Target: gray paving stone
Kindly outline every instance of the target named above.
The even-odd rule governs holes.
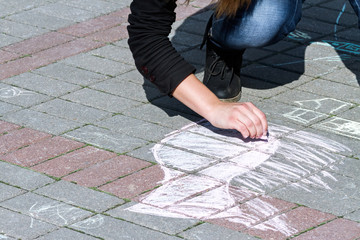
[[[164,96],[151,101],[151,105],[152,104],[161,108],[169,109],[180,112],[190,115],[199,116],[198,114],[197,114],[182,103],[175,98],[172,98],[168,96]]]
[[[0,184],[0,202],[4,201],[11,198],[15,197],[26,192],[25,190],[18,188],[14,187],[1,183]]]
[[[360,153],[359,141],[354,140],[354,139],[347,136],[342,136],[335,134],[334,133],[312,128],[306,128],[305,131],[318,135],[321,137],[324,137],[339,143],[348,148],[343,150],[340,154],[349,157]]]
[[[354,211],[358,209],[360,201],[357,199],[348,198],[345,194],[340,194],[339,192],[335,192],[331,190],[317,188],[304,184],[302,182],[290,185],[269,194],[270,195],[284,200],[296,203],[325,212],[333,214],[337,216],[343,216]],[[341,202],[341,204],[338,203]]]
[[[81,222],[75,224],[70,227],[83,232],[105,239],[138,239],[136,240],[154,239],[160,240],[167,239],[180,239],[176,237],[171,236],[155,231],[127,222],[109,217],[107,216],[97,215],[92,218],[87,219]]]
[[[132,117],[151,122],[177,130],[184,126],[193,122],[193,121],[197,121],[201,119],[200,117],[197,117],[172,110],[158,107],[151,104],[143,104],[143,105],[124,111],[123,114]]]
[[[271,83],[244,76],[241,80],[243,85],[242,94],[243,95],[249,95],[256,96],[261,99],[274,97],[275,96],[286,91],[288,89],[282,86],[279,86],[276,84]]]
[[[122,63],[107,59],[94,56],[88,53],[84,54],[80,54],[72,57],[70,57],[60,62],[85,69],[94,72],[99,73],[104,75],[115,76],[129,71],[135,69],[135,67],[133,66]]]
[[[225,228],[215,225],[207,223],[204,223],[200,225],[190,229],[180,234],[178,234],[186,239],[193,240],[203,239],[212,240],[224,239],[229,240],[254,240],[259,239],[242,233]]]
[[[360,178],[359,174],[358,174],[360,170],[360,160],[351,158],[347,158],[342,162],[336,165],[334,165],[336,166],[328,171],[330,171],[346,176],[353,178],[351,179],[355,179],[359,180]]]
[[[70,20],[76,22],[81,22],[87,20],[96,16],[97,15],[89,11],[87,11],[83,9],[77,8],[60,3],[62,2],[57,2],[55,3],[49,4],[36,8],[35,11],[62,19]]]
[[[321,76],[322,79],[330,80],[332,81],[341,83],[353,86],[353,87],[357,87],[359,86],[360,72],[352,70],[352,67],[348,68],[343,68],[325,75]]]
[[[73,121],[84,123],[92,123],[111,116],[111,113],[100,110],[82,105],[77,103],[74,103],[67,101],[59,99],[55,99],[50,101],[33,107],[32,109],[36,111],[43,112],[55,116]]]
[[[100,74],[74,67],[59,63],[55,63],[38,69],[32,72],[39,74],[60,80],[71,83],[83,86],[87,86],[94,83],[107,79],[108,77],[105,76]]]
[[[118,47],[113,45],[106,45],[106,46],[96,49],[90,52],[89,53],[95,56],[99,56],[105,58],[116,61],[121,62],[135,66],[134,60],[131,52],[129,48]]]
[[[64,0],[59,2],[61,2],[61,3],[81,9],[83,9],[96,13],[97,15],[104,14],[117,10],[123,7],[128,5],[128,4],[125,0],[125,2],[121,1],[121,2],[117,1],[109,2],[110,1],[94,0]]]
[[[127,81],[120,81],[112,79],[109,79],[109,80],[98,83],[90,86],[91,88],[102,91],[133,100],[143,102],[147,102],[159,97],[163,95],[164,94],[161,94],[159,90],[153,87],[145,86],[144,86]]]
[[[172,235],[179,233],[193,226],[199,222],[199,220],[193,219],[183,219],[163,217],[155,216],[151,215],[132,212],[125,209],[132,206],[137,203],[129,203],[118,207],[107,212],[106,213],[113,217],[123,219],[127,221],[158,231],[166,233]]]
[[[344,118],[336,117],[332,117],[330,118],[324,120],[324,121],[316,123],[312,127],[322,130],[328,131],[337,134],[352,138],[358,140],[360,140],[360,133],[359,131],[360,127],[360,123],[358,122],[349,120]]]
[[[300,91],[295,89],[296,90],[289,90],[280,94],[276,96],[271,99],[272,100],[278,101],[286,104],[290,104],[297,107],[316,111],[321,113],[330,114],[338,114],[347,110],[354,106],[353,104],[335,99],[331,98],[328,98],[312,93]]]
[[[318,79],[316,81],[312,81],[301,86],[297,89],[309,92],[318,94],[324,96],[333,98],[349,102],[351,102],[359,104],[360,102],[360,88],[353,87],[346,85],[334,82]]]
[[[126,48],[129,48],[128,41],[128,39],[123,39],[112,43],[113,45]]]
[[[80,86],[46,77],[31,73],[25,73],[20,75],[6,79],[5,78],[4,82],[23,88],[35,91],[44,94],[52,96],[60,96],[73,91],[80,89]]]
[[[36,239],[39,240],[66,240],[70,239],[83,240],[94,240],[99,239],[85,234],[65,228],[61,228],[59,229],[54,231],[38,238]]]
[[[332,9],[327,9],[320,7],[312,7],[303,11],[303,16],[322,21],[327,22],[334,25],[335,21],[338,25],[349,26],[353,26],[357,23],[357,19],[355,14],[346,12],[343,12],[338,22],[337,19],[342,8],[342,5],[339,9],[331,10]],[[349,4],[347,7],[351,8]]]
[[[243,76],[248,76],[254,79],[257,79],[276,84],[285,85],[285,86],[294,87],[294,83],[296,87],[297,86],[303,82],[301,82],[297,81],[300,79],[300,75],[297,73],[292,72],[283,70],[282,69],[274,68],[265,65],[257,64],[253,64],[243,68],[241,72]]]
[[[313,20],[309,18],[302,18],[302,19],[297,26],[297,29],[311,31],[317,33],[324,34],[328,34],[333,33],[334,29],[334,24],[331,24],[320,21],[316,21],[316,24],[314,24],[314,20]],[[338,31],[342,30],[345,27],[339,26],[338,27]]]
[[[353,28],[342,31],[339,31],[337,34],[337,35],[340,39],[344,39],[352,41],[356,44],[359,44],[360,40],[359,42],[360,36],[360,32],[358,28]]]
[[[277,43],[269,46],[263,47],[263,49],[272,51],[276,52],[280,52],[288,50],[293,48],[299,45],[296,43],[285,41],[281,41]]]
[[[344,2],[334,0],[332,1],[326,1],[318,6],[323,7],[324,7],[339,11],[341,10],[344,4]],[[353,14],[354,13],[353,10],[348,3],[346,3],[347,5],[345,9],[345,12]]]
[[[7,235],[13,236],[17,238],[24,239],[33,239],[52,230],[56,229],[56,226],[40,221],[36,220],[32,220],[31,217],[14,212],[0,207],[0,232],[4,233]]]
[[[167,134],[173,131],[172,129],[148,122],[136,119],[122,115],[117,115],[110,118],[104,120],[100,122],[96,123],[96,125],[107,128],[112,131],[123,133],[127,135],[146,140],[151,141],[158,141],[162,139]]]
[[[173,33],[176,32],[182,31],[187,33],[191,33],[197,35],[202,34],[205,30],[206,25],[204,21],[200,21],[197,19],[192,18],[191,16],[183,20],[177,21],[172,25],[172,29]]]
[[[265,100],[257,103],[257,107],[263,111],[266,115],[268,122],[275,122],[277,119],[282,121],[281,125],[286,125],[286,122],[294,123],[303,126],[307,126],[315,123],[327,118],[329,115],[325,114],[311,110],[306,109],[292,106],[285,104],[279,102],[275,104],[269,100]]]
[[[0,181],[4,182],[13,186],[17,186],[23,189],[29,190],[33,190],[46,185],[54,182],[54,180],[46,176],[39,173],[37,173],[31,170],[26,169],[4,162],[0,162],[0,168],[1,170]]]
[[[195,48],[197,49],[192,49],[187,51],[183,51],[181,54],[182,57],[188,62],[194,65],[206,66],[205,65],[205,52],[206,51]]]
[[[114,80],[119,81],[129,81],[138,84],[154,87],[154,84],[147,80],[140,74],[138,70],[134,70],[120,75],[115,78],[114,79]]]
[[[360,210],[358,210],[345,216],[344,217],[344,218],[349,219],[353,221],[355,221],[360,222]]]
[[[2,47],[18,42],[22,40],[23,39],[19,38],[7,35],[8,34],[0,33],[0,47]]]
[[[194,34],[181,31],[176,31],[174,30],[170,33],[169,38],[172,43],[179,44],[192,47],[196,46],[201,44],[203,36],[202,37],[202,33],[198,34]]]
[[[114,113],[119,113],[125,110],[136,106],[141,104],[140,102],[117,96],[92,89],[85,88],[80,90],[64,96],[62,98],[88,106],[103,110]]]
[[[11,240],[12,239],[16,239],[8,236],[6,236],[2,234],[0,234],[0,239]]]
[[[33,26],[32,28],[36,27],[39,28],[51,30],[56,30],[62,27],[63,27],[74,24],[76,22],[54,16],[48,15],[42,12],[40,12],[36,9],[33,9],[28,11],[15,14],[8,17],[6,18],[8,19],[16,22],[25,24],[29,27]]]
[[[21,109],[22,108],[11,104],[9,104],[4,102],[0,102],[0,116],[3,115],[8,114],[6,113],[14,112]],[[1,96],[0,98],[1,100]]]
[[[89,125],[86,126],[78,129],[65,134],[66,137],[69,137],[79,141],[94,145],[103,148],[114,151],[118,153],[124,153],[145,145],[148,143],[141,139],[128,136],[120,133],[116,133],[112,131],[97,127]]]
[[[59,226],[64,226],[72,224],[91,216],[94,213],[79,208],[35,194],[30,192],[11,199],[1,203],[0,204],[3,207],[23,214],[28,215],[34,219],[46,222]]]
[[[360,107],[358,106],[356,107],[355,107],[349,110],[338,115],[338,117],[344,118],[354,121],[359,121],[360,111]]]
[[[25,107],[29,107],[36,104],[43,102],[50,99],[48,96],[31,91],[24,89],[5,84],[0,83],[0,100],[9,103]],[[6,112],[6,109],[2,110]]]
[[[35,191],[36,193],[58,200],[69,204],[74,205],[97,212],[101,212],[111,208],[117,205],[124,203],[124,201],[116,197],[84,187],[71,183],[63,181],[60,181],[53,184],[46,186]]]
[[[156,163],[156,159],[155,159],[153,154],[151,150],[155,144],[148,144],[150,145],[146,145],[134,150],[127,153],[125,154],[132,157],[133,157],[150,162],[155,163]]]
[[[25,109],[20,111],[6,115],[6,116],[2,118],[10,122],[15,123],[22,125],[41,131],[47,132],[56,135],[57,135],[78,127],[83,125],[80,123],[56,117],[50,115],[27,109]]]
[[[0,19],[0,32],[19,38],[25,39],[36,36],[40,35],[47,32],[48,30],[37,27],[32,26],[3,19]]]

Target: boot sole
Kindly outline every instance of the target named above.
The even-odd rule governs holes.
[[[238,102],[241,98],[241,90],[238,95],[234,97],[230,98],[223,99],[219,99],[220,101],[225,102]]]

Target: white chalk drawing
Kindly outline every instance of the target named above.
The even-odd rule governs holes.
[[[80,222],[76,223],[70,226],[82,229],[94,229],[98,228],[103,225],[105,221],[103,216],[99,215],[96,215],[92,217]]]
[[[293,111],[283,114],[283,116],[287,118],[300,123],[305,124],[305,125],[319,120],[319,119],[323,119],[327,117],[327,115],[322,113],[317,112],[312,110],[300,108],[294,108]]]
[[[350,108],[354,104],[349,103],[339,100],[331,98],[323,98],[319,99],[314,99],[298,101],[293,102],[301,107],[296,107],[291,111],[287,113],[283,114],[283,116],[294,121],[304,124],[309,124],[329,117],[328,113],[329,114],[334,114],[341,110]],[[322,112],[326,112],[328,114],[321,113]]]
[[[349,103],[339,100],[331,98],[323,98],[319,99],[314,99],[298,101],[293,101],[301,107],[314,110],[319,110],[326,113],[333,114],[341,110],[342,109],[347,108],[347,109],[353,106],[353,104]]]
[[[167,177],[160,187],[140,198],[139,203],[128,208],[125,210],[146,214],[178,218],[192,218],[204,220],[217,219],[224,219],[248,227],[257,225],[264,219],[269,219],[281,210],[273,205],[266,194],[291,183],[302,181],[331,166],[342,161],[344,157],[338,153],[345,151],[351,151],[346,146],[326,138],[310,133],[282,126],[271,124],[269,128],[270,135],[267,141],[262,140],[252,141],[242,139],[238,131],[217,129],[205,120],[198,123],[191,124],[169,135],[152,149],[155,159],[161,165],[166,177],[175,170],[186,173],[174,179]],[[272,218],[273,224],[272,228],[287,235],[295,234],[297,230],[288,225],[284,217]],[[311,183],[317,187],[329,189],[328,184],[321,177]],[[323,176],[333,180],[334,179],[329,172]]]
[[[0,91],[0,98],[10,98],[17,97],[23,95],[30,95],[34,94],[33,92],[25,90],[22,90],[16,87],[7,87],[5,88],[1,88]]]
[[[338,117],[333,117],[323,122],[314,125],[320,128],[328,131],[337,133],[337,134],[349,137],[355,138],[360,140],[360,122],[357,122],[345,119]]]
[[[29,213],[31,217],[31,221],[30,228],[32,228],[34,223],[35,218],[36,219],[43,219],[58,223],[62,225],[66,225],[72,222],[77,220],[83,216],[83,211],[81,211],[81,209],[70,206],[65,204],[59,203],[40,205],[36,202],[29,210]]]
[[[8,237],[0,234],[0,239],[8,239]]]
[[[320,99],[315,99],[299,101],[294,102],[300,106],[300,108],[295,108],[291,111],[287,113],[283,114],[283,116],[291,120],[304,124],[310,124],[315,123],[314,126],[315,127],[335,133],[341,135],[354,138],[356,139],[360,139],[360,122],[353,121],[345,119],[338,117],[330,117],[329,113],[330,114],[334,114],[343,109],[344,110],[348,109],[354,105],[340,100],[329,98],[322,98]],[[320,110],[327,113],[327,114],[316,112]],[[325,120],[321,122],[320,120]]]

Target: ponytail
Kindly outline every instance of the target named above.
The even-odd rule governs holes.
[[[216,11],[216,16],[219,17],[222,15],[224,15],[231,16],[231,17],[235,16],[239,8],[248,7],[250,6],[251,0],[218,0],[216,4],[216,8],[215,13]],[[189,0],[184,1],[189,4],[190,0]]]

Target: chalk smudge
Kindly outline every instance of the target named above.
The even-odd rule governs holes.
[[[96,215],[92,217],[80,222],[76,223],[70,226],[82,229],[94,229],[98,228],[103,225],[105,221],[104,219],[105,218],[100,215]]]
[[[175,170],[193,174],[181,176],[175,179],[163,182],[163,185],[141,198],[139,203],[126,209],[135,212],[160,216],[179,218],[194,218],[203,220],[222,219],[247,227],[251,227],[261,223],[265,219],[271,219],[270,225],[258,225],[264,228],[271,228],[287,235],[295,234],[297,230],[291,227],[283,217],[271,218],[282,210],[267,201],[266,194],[276,190],[290,183],[311,179],[313,185],[323,188],[329,189],[328,184],[319,177],[314,175],[335,164],[342,161],[343,157],[337,153],[350,150],[339,143],[317,135],[282,126],[272,124],[269,129],[270,135],[268,142],[243,140],[238,132],[231,130],[225,130],[214,128],[206,121],[202,121],[196,124],[192,124],[172,133],[153,148],[155,158],[165,173]],[[332,174],[328,173],[324,175],[328,178]],[[332,180],[337,180],[332,176]]]
[[[4,99],[17,97],[19,96],[24,95],[30,95],[34,94],[34,93],[30,91],[22,90],[16,87],[7,87],[5,88],[1,88],[0,91],[0,98],[6,98]]]
[[[82,217],[83,215],[82,211],[80,209],[64,204],[60,203],[50,204],[40,205],[39,206],[37,202],[29,208],[29,213],[31,217],[31,221],[30,228],[32,228],[34,223],[34,219],[40,219],[51,220],[51,221],[59,223],[63,225],[67,225],[69,222],[74,221]]]
[[[297,41],[302,41],[307,39],[311,39],[311,36],[308,34],[304,32],[297,30],[296,30],[292,32],[287,36],[290,39]]]

